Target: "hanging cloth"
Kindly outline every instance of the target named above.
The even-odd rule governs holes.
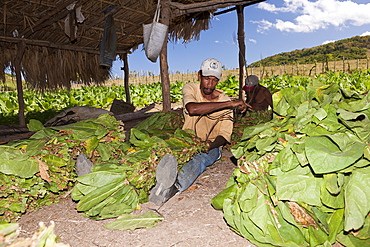
[[[143,33],[144,45],[145,53],[148,59],[153,62],[156,62],[157,59],[161,50],[168,33],[168,26],[159,22],[160,10],[160,0],[158,0],[157,7],[153,20],[153,22],[149,24],[143,24]]]
[[[103,36],[100,48],[100,65],[108,67],[111,67],[113,62],[114,61],[116,57],[117,43],[117,38],[115,25],[113,17],[113,14],[109,14],[105,19]],[[107,10],[104,11],[104,14],[108,13],[114,8],[116,8],[114,6],[110,6]]]
[[[77,39],[77,34],[78,28],[77,24],[83,23],[85,19],[81,11],[82,7],[82,5],[78,7],[75,7],[77,1],[66,7],[67,11],[68,9],[68,14],[65,20],[65,24],[64,26],[66,35],[70,38],[71,42],[78,40]]]

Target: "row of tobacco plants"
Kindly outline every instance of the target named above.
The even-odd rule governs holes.
[[[44,123],[62,111],[71,107],[83,105],[103,108],[109,110],[114,99],[125,100],[125,90],[124,86],[114,86],[110,87],[104,86],[93,86],[91,87],[83,87],[79,89],[63,90],[40,92],[33,90],[25,90],[24,95],[26,120],[36,119]],[[325,74],[319,75],[313,78],[307,77],[290,76],[290,75],[268,77],[261,80],[261,84],[267,86],[272,93],[288,87],[294,87],[305,88],[309,82],[315,79],[327,84],[332,83],[337,83],[343,88],[362,92],[370,88],[369,81],[370,71],[363,71],[350,74],[329,72]],[[129,88],[132,104],[136,107],[142,107],[153,103],[162,101],[162,95],[161,84],[159,83],[136,85],[130,85]],[[18,100],[16,91],[0,92],[0,125],[5,124],[18,124]],[[224,90],[228,96],[238,96],[239,83],[234,76],[229,76],[228,79],[219,83],[218,88]],[[181,87],[186,83],[177,81],[171,84],[171,102],[175,103],[181,101],[182,97]]]
[[[370,128],[370,96],[366,93],[370,86],[370,71],[350,75],[330,73],[312,78],[287,76],[266,78],[262,81],[274,94],[274,116],[271,121],[251,126],[251,122],[239,117],[238,130],[242,129],[242,137],[230,148],[238,161],[238,167],[228,181],[226,189],[212,200],[212,206],[223,211],[225,219],[233,230],[258,246],[330,246],[337,241],[346,246],[363,246],[369,243],[370,177]],[[0,221],[5,222],[14,222],[24,213],[55,202],[62,196],[71,192],[72,199],[77,202],[77,210],[87,217],[94,219],[118,218],[106,228],[123,230],[154,226],[161,217],[155,214],[134,216],[145,218],[145,225],[138,225],[130,214],[142,203],[148,201],[148,191],[155,183],[155,166],[165,154],[173,153],[177,158],[181,167],[195,154],[208,148],[196,138],[193,133],[181,130],[183,120],[181,115],[157,113],[126,133],[119,122],[113,117],[106,115],[67,126],[45,128],[39,120],[31,120],[28,127],[36,133],[29,139],[1,145],[0,170],[0,195],[4,200],[0,201]],[[92,172],[79,178],[76,174],[75,165],[77,155],[84,153],[94,164]],[[220,87],[231,96],[236,96],[239,83],[231,76],[227,81],[220,83]],[[160,84],[152,84],[140,90],[144,97],[151,94],[152,90],[159,92]],[[181,88],[183,83],[177,82],[178,93],[171,96],[176,100],[181,100]],[[90,99],[97,101],[109,98],[109,91],[105,91],[103,96],[95,96]],[[91,91],[103,92],[102,87],[92,87]],[[84,99],[73,96],[75,101],[81,103]],[[106,108],[109,104],[104,105],[88,104],[93,106]],[[123,90],[120,95],[112,94],[121,99],[124,94]],[[121,87],[114,87],[109,90],[116,90]],[[54,95],[55,99],[65,97]],[[161,102],[160,97],[153,102]]]

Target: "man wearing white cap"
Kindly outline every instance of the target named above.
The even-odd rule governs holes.
[[[201,153],[194,156],[193,159],[183,166],[181,171],[177,172],[177,163],[176,158],[172,155],[168,155],[164,156],[157,166],[156,175],[157,183],[150,193],[149,200],[160,206],[174,195],[183,191],[190,187],[197,177],[205,171],[206,167],[210,166],[221,157],[221,147],[230,142],[233,128],[233,113],[232,109],[236,108],[243,112],[252,107],[241,100],[235,101],[231,101],[229,97],[225,95],[223,91],[215,88],[221,78],[222,72],[222,65],[217,59],[209,58],[202,63],[198,76],[200,83],[188,83],[183,86],[183,101],[185,122],[184,123],[183,129],[191,129],[203,141],[209,143],[209,149],[208,153]]]
[[[259,84],[259,79],[256,75],[251,75],[247,77],[245,81],[245,85],[242,89],[246,92],[246,102],[250,105],[252,106],[252,110],[256,111],[260,111],[267,110],[269,106],[273,109],[273,106],[272,95],[269,90],[265,87]]]

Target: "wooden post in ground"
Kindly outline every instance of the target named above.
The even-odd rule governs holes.
[[[129,73],[128,56],[126,52],[123,57],[124,67],[123,66],[124,74],[124,85],[125,89],[126,103],[132,104],[131,103],[130,95],[129,84]]]
[[[345,59],[343,55],[343,74],[345,71]]]
[[[244,23],[244,6],[240,5],[237,5],[236,7],[238,19],[238,34],[239,54],[239,99],[243,99],[243,92],[242,87],[244,86],[245,70],[245,49],[246,51],[245,44]]]
[[[167,53],[167,41],[168,43],[167,36],[163,44],[162,49],[160,53],[160,69],[161,75],[162,93],[163,107],[162,112],[168,112],[171,110],[170,91],[170,84],[168,68]],[[168,1],[162,1],[161,14],[162,17],[161,22],[166,25],[169,25],[170,21],[170,9],[168,5]]]
[[[21,73],[21,62],[24,54],[25,48],[25,44],[24,42],[20,42],[17,47],[18,49],[17,54],[14,61],[16,77],[17,91],[19,110],[18,117],[19,115],[19,125],[22,126],[26,126],[24,109],[25,111],[24,99],[22,82]]]

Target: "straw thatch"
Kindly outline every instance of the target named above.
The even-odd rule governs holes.
[[[152,22],[157,4],[157,0],[24,0],[0,0],[0,63],[3,67],[0,73],[0,79],[5,80],[4,73],[6,68],[14,69],[17,56],[21,58],[21,71],[25,80],[34,88],[49,89],[64,87],[69,88],[71,83],[75,81],[88,84],[105,82],[110,76],[110,68],[99,65],[99,51],[104,29],[105,18],[109,15],[113,14],[117,37],[117,55],[122,56],[131,52],[143,43],[142,30],[142,25]],[[174,1],[160,0],[164,4],[170,5],[172,15],[169,27],[170,37],[175,40],[182,39],[186,41],[199,37],[200,31],[208,29],[210,16],[217,8],[240,4],[249,4],[261,1],[225,0],[178,0]],[[81,8],[81,12],[85,19],[82,23],[65,21],[67,16],[74,20],[75,11],[66,9],[75,2],[74,8]],[[65,28],[73,30],[67,35]],[[110,12],[103,14],[110,7]],[[24,52],[19,52],[22,47],[24,47]],[[72,31],[77,27],[76,32]],[[192,8],[188,8],[191,4]]]

